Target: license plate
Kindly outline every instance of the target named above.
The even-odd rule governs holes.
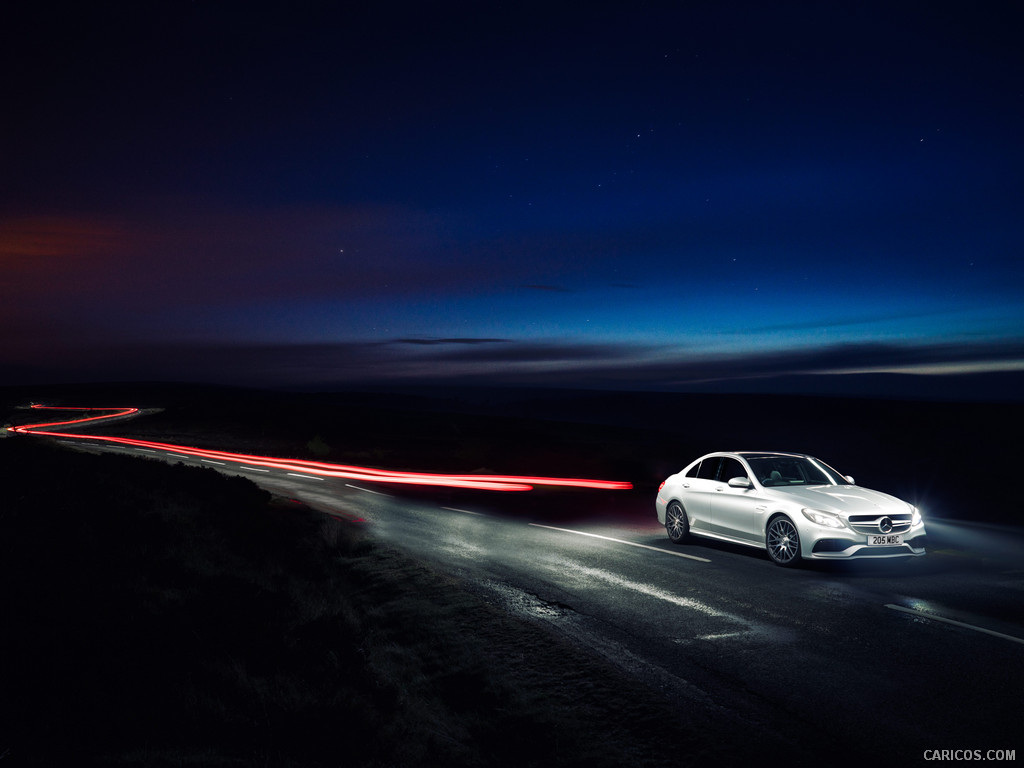
[[[869,535],[867,543],[870,546],[878,546],[899,545],[903,543],[903,534],[886,534],[884,535]]]

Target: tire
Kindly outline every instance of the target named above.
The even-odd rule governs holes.
[[[801,555],[799,534],[795,526],[789,518],[780,514],[769,522],[766,532],[766,549],[771,560],[777,565],[784,567],[791,567],[797,565],[801,559]]]
[[[668,507],[666,511],[666,527],[669,538],[675,544],[683,544],[687,538],[689,531],[689,523],[686,514],[681,505],[677,502],[672,502]]]

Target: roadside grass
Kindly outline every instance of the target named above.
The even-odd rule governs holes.
[[[427,567],[373,541],[358,525],[325,517],[303,507],[280,503],[248,481],[193,467],[109,455],[95,456],[62,449],[29,437],[0,442],[0,618],[0,755],[6,764],[373,766],[652,766],[696,763],[733,750],[694,714],[683,719],[653,692],[544,627],[510,614]]]

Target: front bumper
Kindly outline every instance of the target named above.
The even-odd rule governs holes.
[[[903,534],[903,543],[896,545],[868,545],[866,535],[850,531],[848,535],[837,535],[830,532],[808,543],[802,556],[811,559],[836,559],[912,557],[926,555],[927,536],[922,525]]]

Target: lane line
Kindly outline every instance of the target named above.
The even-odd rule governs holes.
[[[442,507],[443,510],[452,511],[471,515],[478,516],[486,516],[484,513],[468,510],[450,507]]]
[[[323,481],[325,478],[318,477],[311,475],[289,472],[288,471],[287,475],[311,480]]]
[[[914,616],[933,620],[972,630],[1021,644],[1024,644],[1024,639],[952,619],[893,604],[886,604],[885,607]]]
[[[241,465],[240,464],[239,469],[250,471],[259,472],[269,473],[271,471],[268,469],[258,468]]]
[[[182,454],[168,452],[167,455],[182,458],[189,459],[193,459],[194,457]]]
[[[664,554],[680,557],[710,564],[711,560],[697,556],[672,551],[652,546],[615,538],[592,533],[534,523],[529,523],[530,526],[565,532],[583,536],[590,537],[650,550]]]
[[[366,488],[361,487],[347,483],[346,482],[345,487],[351,488],[356,490],[375,495],[379,495],[387,497],[390,497],[390,495],[385,493]]]
[[[216,461],[208,459],[201,459],[201,462],[206,463],[218,465],[222,466],[226,466],[225,462]]]

